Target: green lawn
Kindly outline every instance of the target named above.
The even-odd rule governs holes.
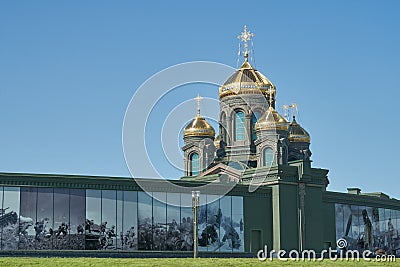
[[[363,261],[357,262],[335,261],[325,260],[321,262],[302,261],[296,262],[291,261],[283,262],[276,259],[269,261],[269,260],[262,262],[257,259],[246,259],[230,258],[226,259],[216,258],[185,259],[169,258],[162,259],[158,258],[141,259],[135,258],[128,259],[102,258],[34,258],[18,257],[14,258],[10,257],[0,258],[0,266],[42,266],[46,267],[53,266],[61,267],[68,266],[105,266],[109,267],[120,266],[172,266],[176,267],[183,266],[215,267],[222,266],[241,266],[245,267],[252,266],[336,266],[400,266],[400,259],[396,262],[387,263],[375,262],[367,262]]]

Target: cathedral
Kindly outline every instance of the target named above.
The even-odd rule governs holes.
[[[275,110],[277,90],[273,83],[264,75],[252,66],[249,62],[249,52],[248,43],[254,35],[249,32],[245,26],[244,31],[238,37],[244,44],[244,61],[240,68],[227,79],[219,88],[219,103],[220,107],[219,122],[219,127],[217,136],[214,128],[200,115],[200,95],[196,98],[198,102],[198,115],[184,128],[184,157],[185,177],[195,176],[199,179],[210,174],[226,174],[230,180],[241,182],[241,177],[237,175],[247,169],[263,167],[270,167],[276,165],[288,165],[288,162],[299,160],[310,160],[311,153],[310,148],[310,135],[296,120],[294,115],[290,122],[286,113],[284,117]]]
[[[219,88],[219,126],[217,130],[201,115],[200,96],[196,98],[198,102],[197,115],[185,126],[183,133],[184,175],[168,181],[169,186],[161,179],[50,174],[12,173],[0,173],[0,256],[32,255],[39,256],[138,257],[191,257],[196,247],[200,257],[256,257],[258,251],[267,247],[272,250],[298,251],[313,250],[318,253],[330,249],[341,251],[369,251],[373,254],[388,254],[400,256],[400,201],[381,192],[365,193],[358,188],[348,188],[347,192],[333,192],[328,190],[328,170],[312,166],[310,146],[311,136],[296,119],[296,105],[285,106],[282,115],[276,109],[277,89],[271,81],[251,64],[251,49],[248,45],[254,35],[245,28],[239,37],[241,42],[240,53],[243,57],[243,63]],[[194,191],[200,198],[194,202]],[[193,188],[201,188],[200,197],[198,191]]]

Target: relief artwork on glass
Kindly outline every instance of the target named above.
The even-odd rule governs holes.
[[[243,198],[235,196],[225,196],[207,195],[207,202],[208,204],[200,206],[199,217],[198,219],[199,251],[220,252],[244,252],[244,234],[243,211]]]
[[[335,204],[336,216],[336,239],[343,238],[347,240],[348,245],[346,249],[351,250],[357,250],[361,252],[367,250],[380,254],[391,254],[400,256],[400,238],[399,211],[381,208],[360,206],[344,204]]]
[[[232,245],[233,252],[244,252],[244,224],[243,203],[243,197],[239,196],[232,196],[232,227],[231,231]]]
[[[66,249],[77,250],[85,250],[85,233],[86,203],[85,199],[86,197],[86,189],[70,189],[69,196],[69,206],[70,218],[68,230],[69,232],[69,244]],[[64,202],[62,205],[66,205]]]
[[[152,197],[148,193],[144,192],[138,192],[138,250],[152,250],[153,246],[153,210]]]
[[[167,214],[166,203],[166,192],[154,192],[153,195],[153,250],[160,251],[164,251],[166,248],[167,218],[166,219]]]
[[[100,240],[102,231],[101,226],[102,228],[101,213],[101,190],[86,190],[86,209],[85,232],[85,250],[97,250],[102,248]]]
[[[167,197],[168,203],[175,203],[173,204],[167,205],[167,225],[166,244],[165,249],[169,251],[180,251],[184,248],[182,232],[180,226],[181,217],[180,214],[180,193],[167,193]]]
[[[116,222],[117,216],[117,204],[116,200],[117,192],[113,190],[102,190],[102,199],[101,208],[102,212],[100,230],[101,230],[100,235],[100,243],[101,249],[106,250],[115,250],[117,246],[117,220]]]
[[[0,220],[1,250],[128,250],[181,251],[193,251],[193,215],[191,194],[177,193],[155,192],[148,194],[144,192],[128,191],[55,188],[15,187],[0,187]],[[244,250],[243,239],[243,197],[232,196],[201,195],[200,200],[201,205],[198,212],[198,237],[199,251],[230,252],[240,252]],[[392,223],[397,224],[395,218]],[[205,204],[206,200],[212,203]]]
[[[18,250],[18,240],[20,231],[18,221],[19,221],[20,197],[20,193],[19,188],[7,187],[0,187],[1,191],[2,200],[3,200],[2,206],[0,212],[0,226],[2,231],[1,250]],[[29,222],[32,223],[32,221]]]
[[[123,227],[121,239],[122,247],[123,250],[138,250],[138,235],[137,231],[138,227],[138,212],[137,214],[138,206],[138,192],[134,191],[123,191],[123,214],[122,227]]]
[[[193,251],[193,244],[194,246],[193,237],[193,210],[191,206],[192,200],[192,196],[189,194],[181,194],[181,222],[179,225],[179,242],[178,247],[179,247],[181,251]]]

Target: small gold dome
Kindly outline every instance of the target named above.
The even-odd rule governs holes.
[[[283,117],[271,106],[270,106],[268,110],[261,117],[257,122],[256,125],[256,130],[279,130],[288,131],[289,129],[289,122]]]
[[[219,89],[219,94],[220,98],[231,95],[242,94],[261,94],[266,95],[270,92],[267,91],[272,89],[274,95],[275,95],[276,89],[270,80],[265,76],[252,67],[248,61],[246,60],[238,70],[234,74],[230,76],[227,80]]]
[[[298,124],[294,116],[289,128],[289,141],[292,142],[301,142],[310,143],[310,136],[308,132]]]
[[[215,131],[213,127],[199,114],[185,127],[184,132],[184,137],[210,137],[214,138],[215,135]]]

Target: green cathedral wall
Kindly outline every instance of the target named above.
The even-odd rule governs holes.
[[[322,220],[323,226],[323,235],[324,249],[326,249],[330,246],[334,248],[336,245],[336,235],[335,208],[335,204],[333,203],[328,203],[324,202],[322,206],[323,210],[322,209],[323,222]]]
[[[313,186],[306,186],[305,204],[305,208],[306,218],[305,223],[306,227],[305,234],[306,239],[305,246],[306,249],[312,249],[316,251],[321,251],[323,246],[323,236],[324,222],[322,202],[322,188]]]
[[[288,251],[294,249],[298,249],[299,245],[299,235],[298,228],[299,230],[298,209],[298,194],[297,185],[280,184],[272,186],[273,190],[272,202],[274,207],[272,215],[273,217],[273,235],[274,239],[273,242],[273,249],[277,250],[284,249]]]
[[[266,197],[244,197],[244,206],[245,228],[245,251],[252,252],[256,252],[262,248],[265,245],[272,248],[273,237],[272,239],[273,233],[272,216],[272,204],[270,195]],[[252,239],[252,233],[256,232],[261,231],[261,237],[260,242],[255,242],[254,235]]]

